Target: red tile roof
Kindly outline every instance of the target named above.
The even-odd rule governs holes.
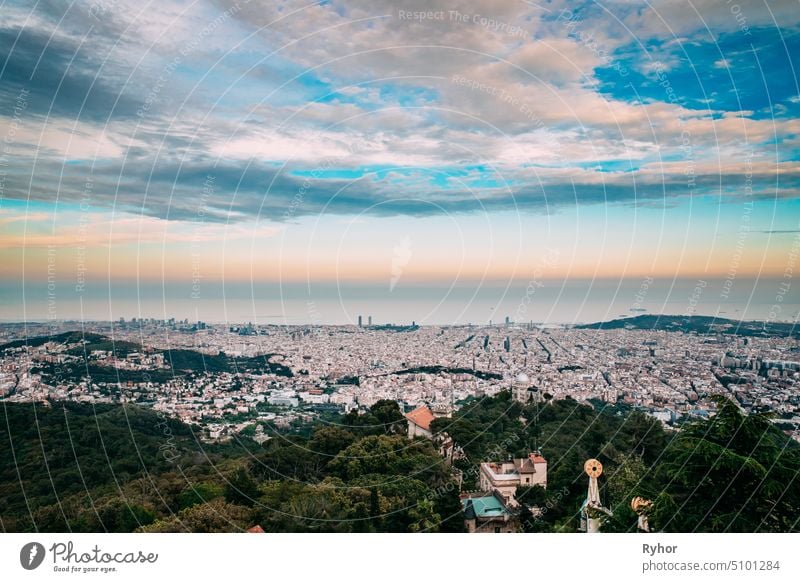
[[[260,525],[255,525],[247,530],[248,533],[266,533]]]
[[[422,406],[406,414],[406,418],[415,424],[426,430],[430,430],[430,424],[435,418],[430,409],[426,406]]]

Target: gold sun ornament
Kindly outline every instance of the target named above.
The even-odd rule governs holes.
[[[603,468],[601,463],[595,459],[590,459],[585,462],[584,466],[584,470],[589,477],[593,477],[595,478],[599,477],[602,473]]]

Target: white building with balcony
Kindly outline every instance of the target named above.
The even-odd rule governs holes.
[[[496,491],[511,505],[516,504],[515,497],[516,490],[518,486],[529,487],[538,485],[546,489],[547,483],[547,461],[540,453],[534,452],[523,458],[517,458],[502,462],[485,462],[480,464],[480,487],[482,491]]]

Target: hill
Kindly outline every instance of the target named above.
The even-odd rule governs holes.
[[[1,404],[5,422],[0,423],[0,530],[8,532],[242,531],[258,523],[267,532],[367,532],[464,531],[456,477],[428,439],[406,439],[404,418],[395,401],[380,401],[364,412],[332,417],[314,423],[304,435],[276,434],[261,446],[245,438],[225,444],[207,445],[196,439],[191,427],[144,408],[128,405],[95,406],[71,403]],[[800,448],[761,414],[744,415],[733,402],[718,398],[716,416],[684,424],[680,432],[666,432],[660,423],[642,413],[612,406],[591,406],[568,399],[523,407],[503,391],[498,396],[470,401],[451,418],[437,418],[431,425],[435,432],[446,430],[463,448],[465,457],[455,461],[465,490],[476,488],[479,462],[523,455],[539,447],[548,461],[548,488],[522,490],[518,498],[547,510],[523,520],[524,532],[576,532],[587,485],[582,463],[589,457],[602,460],[601,497],[615,515],[602,526],[608,532],[635,531],[636,518],[629,506],[633,495],[653,500],[650,524],[657,531],[696,532],[790,532],[800,530],[797,519],[800,504]]]
[[[775,322],[743,321],[703,316],[652,315],[648,314],[625,318],[588,324],[574,325],[575,329],[630,329],[660,331],[678,331],[686,333],[694,333],[702,335],[711,335],[719,333],[743,336],[755,336],[800,337],[800,330],[794,324]]]
[[[24,404],[0,403],[6,421],[0,424],[0,532],[64,532],[195,531],[200,532],[241,531],[258,522],[266,531],[460,531],[462,524],[456,487],[447,487],[447,494],[434,498],[433,491],[450,483],[451,475],[430,442],[406,440],[399,429],[403,417],[395,403],[378,402],[369,413],[338,418],[340,426],[316,425],[310,437],[284,436],[268,441],[263,447],[246,438],[223,445],[200,443],[189,426],[138,406],[64,403]]]
[[[211,355],[188,349],[151,349],[134,342],[119,340],[98,334],[72,331],[50,336],[41,336],[14,341],[0,345],[0,352],[28,347],[39,347],[51,342],[65,346],[65,351],[72,359],[57,365],[43,362],[34,371],[43,375],[47,382],[56,377],[76,381],[86,378],[105,383],[153,381],[157,383],[165,382],[176,375],[211,372],[250,373],[272,373],[279,376],[293,377],[292,369],[280,363],[271,361],[276,354],[268,354],[250,357],[233,357],[221,352]],[[122,360],[134,352],[145,352],[149,354],[163,354],[167,368],[132,370],[104,364],[93,358],[91,354],[97,351],[107,352]]]
[[[169,515],[180,507],[179,497],[191,483],[213,476],[216,462],[227,467],[228,461],[246,453],[242,447],[212,446],[200,443],[189,426],[144,408],[124,405],[93,405],[60,402],[56,403],[21,404],[0,403],[5,422],[0,423],[0,531],[130,531],[163,515]]]

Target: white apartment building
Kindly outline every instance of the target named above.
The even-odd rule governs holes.
[[[480,487],[482,491],[497,491],[510,504],[515,504],[515,495],[517,487],[538,485],[546,488],[547,482],[547,461],[540,453],[534,452],[523,458],[517,458],[502,462],[485,462],[480,464]]]

